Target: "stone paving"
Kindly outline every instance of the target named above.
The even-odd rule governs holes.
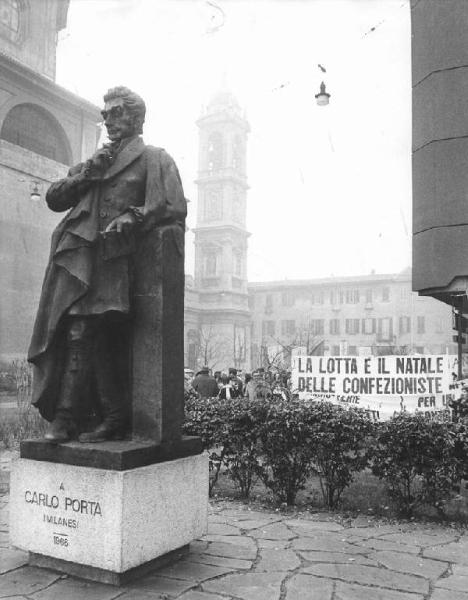
[[[5,492],[0,498],[0,598],[39,600],[128,600],[269,600],[468,600],[468,533],[460,530],[425,524],[389,524],[365,517],[343,520],[338,516],[325,513],[302,513],[294,515],[254,510],[240,503],[230,502],[213,503],[210,509],[209,530],[205,537],[192,543],[188,557],[122,588],[88,582],[51,571],[27,566],[27,555],[10,547],[8,537],[8,496]]]

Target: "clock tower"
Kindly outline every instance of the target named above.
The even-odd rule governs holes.
[[[212,345],[212,354],[218,357],[217,364],[211,368],[224,371],[231,366],[245,370],[250,364],[250,313],[248,305],[247,280],[247,242],[249,235],[246,229],[246,198],[248,189],[246,171],[246,150],[249,125],[236,99],[231,92],[224,90],[214,95],[197,122],[199,129],[199,149],[197,225],[195,229],[195,287],[199,293],[201,346]],[[208,351],[201,359],[208,359]]]

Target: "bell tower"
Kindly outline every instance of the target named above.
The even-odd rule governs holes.
[[[246,199],[248,187],[246,172],[246,153],[247,139],[250,127],[236,99],[231,92],[224,90],[214,95],[198,119],[199,135],[198,198],[197,225],[195,229],[195,286],[199,294],[202,322],[217,332],[224,340],[224,356],[222,368],[233,366],[245,369],[250,361],[250,333],[247,285],[247,242],[249,235],[246,229]]]

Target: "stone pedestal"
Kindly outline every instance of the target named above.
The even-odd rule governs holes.
[[[133,293],[130,393],[131,411],[131,440],[121,442],[52,444],[41,440],[22,441],[19,460],[11,471],[11,543],[30,552],[30,564],[52,568],[93,580],[119,585],[180,555],[190,542],[206,533],[208,505],[208,462],[198,438],[183,437],[181,433],[184,411],[183,331],[184,321],[184,229],[179,225],[163,225],[149,232],[141,239],[134,260],[135,267]]]
[[[206,533],[208,476],[207,458],[203,453],[124,470],[115,470],[23,458],[18,459],[11,472],[11,541],[13,545],[30,552],[30,564],[52,568],[89,579],[119,585],[179,555],[192,540]]]

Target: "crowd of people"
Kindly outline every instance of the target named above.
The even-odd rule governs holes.
[[[201,398],[211,398],[216,397],[227,400],[242,397],[246,397],[252,400],[263,398],[269,398],[280,397],[284,399],[289,399],[291,394],[290,387],[291,373],[287,371],[273,373],[260,368],[251,373],[243,373],[235,368],[229,368],[228,373],[219,371],[211,373],[209,367],[204,366],[192,377],[191,373],[186,371],[185,378],[185,391],[186,395],[194,394]]]

